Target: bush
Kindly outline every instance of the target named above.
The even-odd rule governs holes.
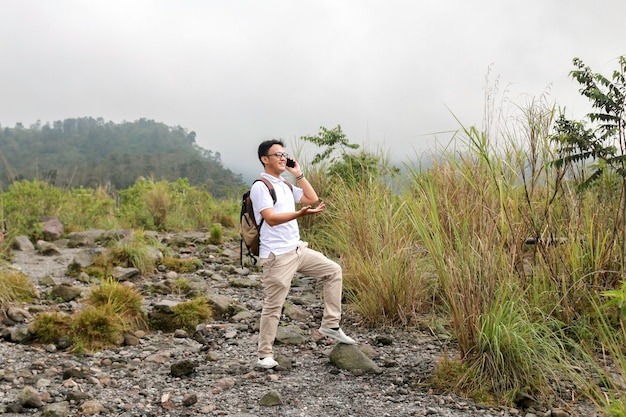
[[[435,275],[431,266],[426,261],[426,253],[418,247],[411,238],[411,227],[404,206],[390,188],[382,182],[375,181],[354,185],[337,181],[327,204],[331,209],[319,219],[321,223],[313,227],[318,231],[313,243],[323,246],[323,251],[339,259],[344,269],[344,291],[352,306],[371,324],[414,324],[419,314],[428,311],[432,306],[433,283]],[[367,204],[355,203],[367,200]]]
[[[0,269],[0,308],[5,309],[10,303],[19,302],[28,302],[37,297],[37,292],[29,277],[18,271]]]
[[[210,238],[209,240],[211,244],[215,244],[216,245],[221,243],[223,238],[223,229],[221,224],[217,223],[211,226],[210,233]]]
[[[139,178],[133,186],[120,192],[120,208],[117,214],[118,218],[128,223],[127,227],[136,228],[143,228],[163,230],[197,230],[211,223],[215,203],[210,193],[195,187],[190,186],[187,179],[180,179],[173,183],[162,181],[158,182],[153,179]]]
[[[75,345],[74,351],[78,352],[85,351],[95,351],[112,346],[118,345],[123,341],[124,320],[115,312],[114,307],[110,304],[95,306],[90,306],[78,312],[74,317],[71,324],[72,339]]]
[[[143,307],[143,297],[132,287],[120,283],[111,278],[100,281],[100,285],[92,288],[87,298],[87,303],[95,307],[110,306],[112,310],[120,319],[125,330],[142,329],[147,329],[147,325],[142,307]]]
[[[211,318],[212,316],[212,311],[206,298],[207,297],[199,297],[189,301],[181,303],[173,307],[173,311],[175,316],[175,322],[177,327],[185,330],[191,332],[195,330],[196,326]]]
[[[71,333],[71,327],[72,317],[66,314],[55,312],[50,313],[44,313],[40,314],[35,318],[31,327],[37,341],[41,343],[52,343],[56,344],[61,337],[69,337]]]
[[[136,233],[133,237],[115,243],[109,250],[105,262],[112,265],[118,265],[126,267],[132,267],[136,268],[143,274],[153,271],[156,266],[156,260],[153,250],[156,247],[140,233]]]
[[[165,256],[161,262],[167,269],[180,273],[186,273],[196,271],[202,264],[200,260],[196,258],[188,258],[182,259],[169,256]]]

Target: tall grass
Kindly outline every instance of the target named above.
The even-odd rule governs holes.
[[[567,381],[571,399],[590,389],[580,370],[587,368],[579,362],[589,357],[579,342],[595,338],[597,318],[591,300],[597,300],[600,290],[613,287],[621,269],[616,233],[616,211],[620,202],[609,177],[597,189],[579,192],[574,180],[584,177],[585,166],[563,171],[550,163],[555,157],[549,138],[556,108],[534,100],[525,107],[516,106],[510,120],[499,119],[484,130],[462,127],[451,145],[434,156],[429,170],[408,167],[409,184],[398,194],[384,181],[363,181],[358,184],[332,181],[317,172],[309,177],[327,194],[328,212],[305,226],[313,241],[338,258],[344,267],[344,290],[351,304],[370,323],[410,323],[420,311],[446,312],[458,344],[462,373],[449,385],[470,393],[472,384],[484,386],[495,399],[509,405],[520,391],[548,397],[564,388],[561,381]]]
[[[595,370],[604,382],[604,386],[593,386],[593,399],[598,403],[599,407],[603,407],[607,416],[618,417],[626,415],[626,398],[623,394],[626,376],[626,280],[616,289],[602,292],[604,303],[592,300],[596,315],[598,318],[596,327],[599,346],[593,346],[589,349],[600,353],[596,355]]]
[[[312,246],[322,247],[329,254],[338,258],[344,269],[344,292],[352,305],[368,323],[389,324],[398,323],[406,325],[412,324],[418,313],[429,311],[432,307],[434,276],[432,269],[425,259],[425,250],[414,242],[407,217],[406,208],[399,197],[383,181],[371,180],[354,185],[340,181],[333,183],[332,191],[327,200],[327,208],[322,216],[322,230],[316,234]]]
[[[428,171],[411,170],[412,181],[405,195],[413,228],[428,253],[437,273],[438,287],[459,345],[460,357],[466,371],[454,384],[469,393],[468,384],[483,384],[500,402],[511,403],[517,392],[530,390],[532,394],[550,394],[560,380],[574,381],[580,392],[586,388],[575,363],[583,354],[575,337],[592,335],[589,296],[607,285],[606,272],[615,266],[615,246],[606,233],[594,230],[594,225],[601,225],[601,230],[612,222],[607,210],[596,218],[583,202],[596,196],[577,193],[570,185],[566,173],[551,166],[552,151],[547,140],[554,110],[533,101],[514,121],[513,126],[502,125],[488,134],[475,128],[462,128],[453,147],[443,151]]]

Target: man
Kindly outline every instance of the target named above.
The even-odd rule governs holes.
[[[270,369],[278,365],[273,356],[273,346],[283,306],[289,291],[294,274],[298,272],[323,280],[324,312],[319,333],[341,343],[354,344],[354,340],[346,335],[339,326],[341,315],[342,281],[342,271],[339,265],[322,254],[309,248],[307,243],[300,240],[297,218],[322,212],[325,207],[324,201],[313,207],[319,200],[317,194],[304,175],[297,161],[291,159],[288,167],[288,157],[282,141],[274,139],[261,143],[258,148],[258,156],[265,169],[261,175],[271,182],[276,192],[276,203],[274,203],[267,187],[263,182],[255,182],[251,188],[250,196],[253,204],[255,217],[257,224],[263,219],[260,235],[259,257],[263,269],[262,280],[265,299],[261,316],[258,346],[258,367]],[[295,176],[297,185],[290,188],[280,177],[286,170]],[[303,203],[303,207],[296,211],[295,203]]]

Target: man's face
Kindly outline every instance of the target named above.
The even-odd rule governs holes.
[[[282,145],[277,144],[273,144],[269,149],[266,156],[262,158],[264,158],[265,166],[266,170],[273,172],[282,173],[286,169],[286,165],[287,157],[285,150]]]

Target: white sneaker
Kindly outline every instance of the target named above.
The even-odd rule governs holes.
[[[343,332],[341,328],[337,330],[326,328],[320,328],[319,331],[321,334],[341,343],[348,344],[356,344],[355,340],[348,336]]]
[[[268,356],[269,357],[261,358],[263,359],[258,359],[257,364],[257,366],[266,369],[271,369],[279,365],[273,358]]]

